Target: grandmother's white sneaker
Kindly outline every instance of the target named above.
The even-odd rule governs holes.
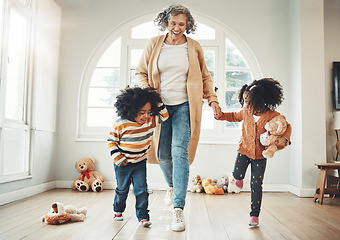
[[[181,208],[174,208],[173,217],[172,226],[172,230],[176,232],[180,231],[184,231],[185,229],[185,225],[183,211]]]
[[[164,202],[166,206],[168,206],[172,205],[174,197],[173,188],[174,187],[168,187],[165,197]]]

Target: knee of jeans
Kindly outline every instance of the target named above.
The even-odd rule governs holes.
[[[172,150],[174,151],[172,151],[173,153],[173,157],[176,157],[188,159],[188,148],[183,146],[174,146]]]

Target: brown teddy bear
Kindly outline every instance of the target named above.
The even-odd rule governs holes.
[[[265,133],[261,134],[260,139],[262,145],[265,146],[265,150],[261,154],[266,158],[271,158],[273,157],[275,152],[282,149],[291,144],[291,143],[287,138],[283,136],[287,129],[287,124],[286,117],[283,115],[278,115],[265,124],[265,129],[267,130]]]
[[[62,203],[56,202],[54,202],[51,209],[47,214],[42,217],[42,221],[48,224],[55,225],[64,224],[62,223],[71,222],[77,222],[84,221],[85,217],[86,219],[87,209],[83,207],[78,209],[71,205],[66,205],[65,207]]]
[[[99,192],[103,190],[103,186],[104,178],[101,174],[96,171],[94,171],[95,165],[95,160],[92,158],[81,158],[80,160],[76,162],[75,167],[80,174],[77,178],[72,184],[71,188],[73,189],[77,189],[80,191],[87,191],[91,189],[95,192]]]
[[[203,192],[203,191],[202,181],[200,175],[195,175],[192,181],[193,187],[191,188],[191,192],[196,192],[198,193]]]

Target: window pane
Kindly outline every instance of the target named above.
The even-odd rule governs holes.
[[[131,69],[130,72],[130,82],[129,86],[132,87],[137,87],[139,86],[137,81],[135,77],[135,72],[137,72],[133,69]]]
[[[206,64],[209,69],[211,68],[215,68],[215,51],[213,50],[204,50],[204,56],[206,63]]]
[[[143,49],[131,49],[130,64],[131,68],[135,69],[139,63],[140,58],[143,51]]]
[[[234,87],[241,88],[243,85],[252,81],[252,76],[250,72],[246,71],[227,71],[225,77],[226,82],[226,86],[227,88]]]
[[[190,37],[197,40],[197,39],[206,40],[214,40],[215,38],[215,29],[212,28],[208,26],[201,23],[197,22],[197,29],[195,33],[196,34],[189,34],[189,38]]]
[[[226,66],[233,67],[237,67],[248,68],[248,65],[245,60],[243,56],[237,48],[227,39],[226,40]]]
[[[94,72],[91,79],[90,86],[106,86],[119,87],[120,85],[120,69],[110,69],[106,68],[106,69],[97,68]]]
[[[213,129],[214,127],[214,123],[215,119],[214,118],[213,111],[210,109],[206,109],[208,110],[203,109],[202,114],[201,129]]]
[[[88,106],[99,106],[104,107],[106,106],[113,107],[116,97],[119,92],[119,89],[115,88],[91,88],[89,89],[88,100]]]
[[[132,29],[131,35],[132,39],[148,39],[155,36],[159,35],[159,32],[157,26],[156,27],[153,21],[151,21],[139,25],[133,28]]]
[[[121,38],[119,38],[114,42],[112,44],[106,51],[102,56],[97,65],[97,67],[120,67],[121,46]]]
[[[87,118],[87,126],[94,127],[109,127],[113,125],[113,122],[114,120],[117,116],[114,108],[90,108],[88,109]]]
[[[239,128],[240,127],[240,123],[238,122],[226,122],[225,124],[225,128]]]
[[[5,117],[9,119],[14,119],[20,121],[24,121],[24,106],[25,88],[26,70],[27,50],[27,21],[23,17],[19,15],[15,12],[11,10],[10,13],[9,36],[8,47],[8,66],[7,71],[6,94],[6,104]]]
[[[21,172],[27,171],[28,167],[25,163],[26,135],[26,131],[17,129],[11,129],[5,128],[4,131],[3,151],[4,161],[4,174],[20,173]]]
[[[240,108],[241,106],[238,100],[238,91],[226,91],[225,94],[225,99],[226,107],[227,109],[234,108]]]

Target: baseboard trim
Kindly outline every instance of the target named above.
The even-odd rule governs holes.
[[[2,205],[26,198],[43,192],[56,188],[56,183],[57,182],[54,181],[50,182],[22,189],[3,194],[0,195],[0,205]]]
[[[50,190],[56,188],[63,188],[70,189],[73,181],[53,181],[50,182],[18,190],[0,195],[0,206],[9,203],[28,197]],[[315,189],[302,189],[295,186],[284,184],[263,184],[263,192],[289,192],[299,197],[313,197],[314,195]],[[149,189],[152,190],[166,190],[167,187],[166,184],[160,183],[148,183]],[[116,189],[116,181],[105,181],[103,185],[104,189]],[[242,191],[250,191],[249,187],[246,185]],[[189,184],[189,189],[191,187]]]

